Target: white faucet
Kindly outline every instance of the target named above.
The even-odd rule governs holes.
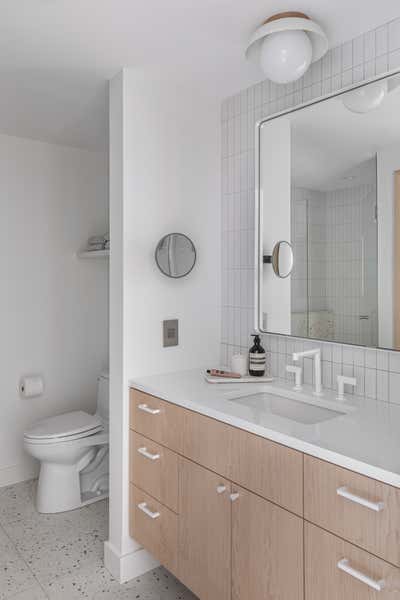
[[[338,375],[337,377],[338,389],[338,393],[337,400],[341,401],[345,401],[344,388],[345,384],[355,387],[357,384],[356,378],[346,376]]]
[[[297,361],[303,357],[313,357],[314,363],[314,377],[315,389],[313,394],[317,396],[322,396],[322,385],[321,362],[321,351],[318,347],[318,349],[313,349],[301,352],[297,352],[293,353],[293,361]]]
[[[295,376],[295,386],[292,388],[297,391],[303,390],[302,389],[302,368],[298,366],[288,365],[286,367],[286,371],[289,373],[293,373]]]

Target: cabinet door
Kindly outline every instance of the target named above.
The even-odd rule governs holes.
[[[230,600],[231,594],[231,519],[230,482],[200,466],[181,457],[179,467],[179,515],[178,538],[178,578],[202,600]]]
[[[243,489],[233,486],[234,498],[232,505],[232,600],[303,600],[303,523],[302,519],[271,503]]]

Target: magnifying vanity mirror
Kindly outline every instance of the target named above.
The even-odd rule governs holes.
[[[264,264],[271,264],[274,272],[277,277],[284,278],[288,277],[291,273],[293,268],[293,252],[292,245],[286,241],[278,241],[273,248],[272,256],[264,255],[263,260]]]
[[[258,125],[257,213],[258,217],[257,246],[257,318],[260,331],[336,342],[396,349],[400,347],[400,75],[394,75],[262,122]]]
[[[155,257],[156,263],[161,272],[165,275],[172,278],[181,278],[189,274],[192,270],[196,262],[196,250],[194,244],[186,235],[179,233],[172,233],[164,236],[157,245],[155,253]]]

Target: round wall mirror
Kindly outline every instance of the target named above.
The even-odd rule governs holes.
[[[180,278],[189,274],[192,270],[196,262],[196,250],[194,244],[186,235],[178,233],[172,233],[164,236],[159,242],[156,248],[155,255],[156,264],[162,273],[167,276],[173,278]]]
[[[289,242],[285,241],[281,241],[275,244],[272,255],[272,263],[273,269],[276,275],[281,278],[286,278],[291,274],[293,267],[294,262],[293,257],[293,251],[292,246]]]

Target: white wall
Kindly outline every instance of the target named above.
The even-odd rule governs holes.
[[[0,349],[1,381],[0,434],[0,486],[35,475],[36,467],[23,451],[22,437],[25,429],[36,419],[78,408],[94,410],[96,396],[96,376],[108,360],[108,282],[107,265],[101,261],[78,261],[74,254],[86,241],[88,234],[104,232],[107,222],[107,158],[100,154],[13,137],[0,135],[0,274],[1,278],[0,315],[1,344]],[[26,400],[19,398],[18,385],[21,374],[41,373],[45,380],[45,392],[42,397]]]
[[[260,133],[260,201],[262,213],[263,231],[263,254],[271,256],[274,248],[277,243],[284,240],[291,242],[291,129],[290,120],[284,118],[263,124]],[[271,264],[265,264],[262,268],[262,275],[261,322],[266,330],[287,334],[291,334],[291,277],[280,278],[275,275]]]
[[[186,90],[173,83],[133,69],[124,71],[111,82],[110,106],[111,172],[110,219],[113,244],[111,258],[111,455],[112,484],[110,504],[110,539],[106,547],[106,564],[121,580],[133,575],[134,570],[124,566],[126,555],[138,548],[129,537],[128,524],[128,378],[137,376],[217,364],[220,332],[220,184],[219,105],[199,98],[197,90]],[[188,277],[177,280],[168,279],[158,271],[154,259],[155,246],[163,235],[171,231],[184,233],[193,239],[198,253],[198,263]],[[180,342],[178,347],[163,349],[162,344],[162,319],[178,318],[180,325]],[[152,566],[147,562],[144,571]]]
[[[400,147],[397,145],[383,149],[377,153],[377,180],[378,184],[377,191],[378,213],[378,307],[379,337],[379,346],[389,348],[393,347],[393,334],[394,302],[393,285],[394,263],[394,231],[393,227],[394,211],[394,172],[400,168]]]

